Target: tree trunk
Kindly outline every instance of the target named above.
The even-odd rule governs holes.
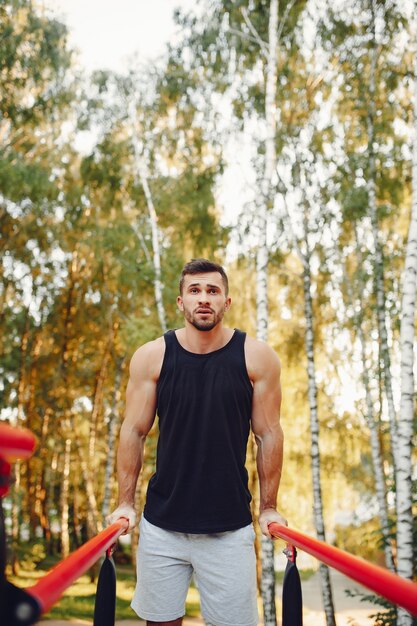
[[[141,183],[143,187],[147,203],[150,220],[152,236],[153,257],[154,277],[154,289],[157,308],[158,316],[162,331],[165,333],[167,330],[166,316],[163,301],[163,284],[161,278],[161,265],[160,254],[158,220],[147,178],[143,162],[139,159],[139,172]]]
[[[326,542],[323,514],[320,468],[319,435],[319,428],[314,350],[313,309],[311,291],[311,276],[309,262],[309,253],[307,249],[306,261],[303,274],[304,298],[304,303],[306,326],[305,341],[307,360],[308,384],[308,395],[310,411],[311,446],[311,457],[313,486],[314,520],[318,539]],[[327,626],[336,626],[333,598],[329,570],[324,564],[320,564],[321,586]]]
[[[50,467],[46,468],[45,477],[45,485],[47,485],[47,495],[44,502],[45,515],[49,521],[49,527],[51,528],[51,523],[49,509],[49,504],[54,502],[54,497],[56,481],[56,477],[58,472],[59,456],[59,452],[55,449],[52,453],[52,457]],[[48,554],[53,555],[56,551],[56,538],[51,529],[50,540],[50,542],[47,547],[48,551]]]
[[[257,339],[267,342],[268,334],[268,299],[267,282],[268,260],[267,234],[268,208],[272,204],[274,193],[272,186],[272,180],[276,167],[276,153],[275,149],[276,131],[276,100],[278,43],[277,39],[278,21],[278,0],[271,0],[269,8],[268,41],[268,52],[266,74],[265,97],[265,121],[266,125],[265,164],[261,185],[262,197],[262,205],[259,212],[259,240],[256,258],[256,281]],[[261,540],[262,552],[262,568],[261,591],[265,626],[276,626],[277,622],[276,614],[275,593],[274,546],[273,541],[262,536]]]
[[[417,22],[415,18],[414,83],[414,134],[412,172],[412,208],[406,250],[405,264],[402,276],[402,300],[400,338],[401,362],[401,396],[400,413],[397,426],[397,443],[398,449],[396,473],[397,539],[397,570],[399,575],[411,579],[413,574],[413,524],[412,501],[412,445],[414,410],[414,375],[413,371],[414,357],[415,320],[417,278]],[[399,608],[397,620],[398,626],[412,626],[412,616],[404,610]]]
[[[22,461],[16,461],[14,468],[14,483],[12,489],[12,505],[11,509],[12,529],[12,553],[11,557],[12,567],[12,571],[16,576],[18,573],[18,563],[17,548],[20,541],[21,508],[22,470]],[[29,331],[29,313],[26,309],[25,316],[24,329],[22,335],[20,354],[19,371],[19,375],[17,389],[17,417],[14,426],[21,427],[25,425],[24,402],[25,387],[26,383],[25,368],[28,347]]]
[[[117,427],[120,421],[119,411],[121,380],[125,358],[119,356],[116,360],[116,367],[112,405],[108,427],[108,435],[107,454],[105,470],[104,487],[104,493],[102,505],[102,514],[103,524],[105,524],[106,516],[110,513],[111,490],[111,480],[113,475],[116,452],[116,448],[115,444]]]
[[[60,538],[61,557],[65,558],[69,555],[70,549],[69,520],[69,500],[70,484],[69,480],[71,465],[71,434],[75,433],[71,418],[71,398],[67,392],[61,399],[62,415],[61,432],[64,443],[64,447],[62,477],[60,499],[60,515],[61,519]],[[68,286],[64,312],[64,322],[63,339],[61,351],[60,373],[62,377],[63,389],[67,391],[70,389],[68,374],[68,364],[70,360],[70,351],[71,333],[73,321],[75,290],[75,285],[79,261],[78,252],[75,248],[72,253],[72,257],[69,263],[68,272]]]
[[[19,574],[19,565],[18,561],[17,548],[20,542],[20,491],[21,463],[18,459],[14,466],[14,482],[11,494],[11,508],[12,548],[11,561],[12,571],[15,576]]]
[[[29,527],[31,540],[35,537],[38,526],[42,525],[41,516],[41,510],[38,504],[38,499],[42,482],[40,475],[43,471],[44,465],[44,460],[42,457],[45,453],[44,445],[46,433],[43,426],[47,428],[48,416],[42,416],[41,431],[41,440],[39,446],[40,451],[38,458],[32,457],[26,462],[27,472],[27,489],[26,493],[27,501],[27,508],[30,522]],[[30,368],[28,374],[26,387],[28,397],[26,405],[26,423],[27,427],[36,432],[39,426],[36,405],[36,385],[39,372],[39,357],[42,345],[42,332],[40,329],[34,337],[33,346],[30,357]]]
[[[74,538],[77,548],[83,544],[82,527],[82,522],[80,518],[79,492],[75,489],[73,496],[73,517],[72,521],[74,534]]]
[[[150,221],[152,237],[154,280],[154,290],[158,316],[162,331],[165,333],[167,330],[166,315],[163,300],[163,284],[161,278],[161,264],[159,238],[158,219],[148,181],[144,159],[143,151],[138,141],[137,116],[134,102],[128,106],[132,129],[132,135],[134,154],[136,161],[136,165],[140,180],[145,195]]]
[[[70,471],[71,449],[71,440],[68,436],[65,441],[61,489],[61,531],[60,529],[61,537],[61,558],[65,558],[69,555],[70,551],[69,522],[69,481]]]
[[[391,364],[386,323],[384,278],[383,253],[379,233],[379,223],[377,210],[376,187],[376,169],[374,145],[375,139],[375,89],[377,58],[376,25],[376,0],[370,0],[372,43],[370,50],[371,59],[367,124],[368,138],[368,171],[367,184],[369,212],[371,220],[374,245],[374,275],[376,296],[379,339],[380,363],[388,407],[391,441],[391,447],[394,465],[396,465],[397,442],[396,425],[396,414],[393,396],[391,370]]]
[[[395,566],[392,549],[392,541],[390,535],[386,488],[386,479],[384,470],[380,439],[379,423],[374,414],[374,404],[372,398],[368,368],[366,361],[366,342],[362,324],[362,314],[355,314],[354,322],[361,349],[362,366],[363,370],[362,377],[365,393],[365,402],[366,406],[365,417],[370,433],[371,454],[375,481],[375,488],[381,527],[381,531],[384,543],[384,550],[386,566],[392,571],[395,571]],[[362,291],[363,285],[359,284],[357,290],[359,294],[357,302],[358,310],[365,311],[365,306],[362,300]],[[362,264],[359,245],[359,239],[356,227],[354,228],[358,265]],[[351,288],[348,279],[347,283],[351,304],[355,308],[355,303]]]
[[[274,558],[274,542],[262,535],[261,541],[262,555],[262,568],[261,593],[263,605],[264,621],[264,626],[276,626],[275,581]],[[267,341],[268,321],[267,278],[267,274],[268,254],[266,244],[266,210],[264,216],[263,242],[259,245],[257,253],[257,266],[256,270],[257,284],[256,296],[257,300],[257,339]]]
[[[95,498],[94,483],[82,446],[78,445],[77,446],[76,450],[81,469],[82,476],[85,484],[88,506],[88,510],[89,528],[92,534],[96,534],[103,529],[101,519],[99,515],[96,497]],[[73,425],[75,421],[71,420],[71,424]],[[74,426],[72,426],[73,431],[74,433]]]
[[[50,526],[48,517],[46,513],[47,510],[45,501],[46,499],[46,494],[45,477],[47,453],[46,440],[49,424],[49,420],[52,410],[48,408],[45,412],[42,420],[41,439],[39,445],[39,454],[41,462],[41,468],[39,474],[36,479],[35,498],[35,508],[36,514],[40,522],[44,538],[48,546],[51,540]]]
[[[114,333],[112,328],[110,340],[106,345],[104,353],[101,360],[100,368],[96,376],[90,429],[88,454],[90,463],[93,461],[95,454],[95,447],[99,416],[102,410],[103,396],[103,392],[105,381],[107,365],[110,357],[110,351],[113,341],[113,337]]]
[[[365,417],[370,433],[371,452],[375,483],[376,495],[382,535],[384,543],[384,550],[386,566],[392,571],[395,572],[395,567],[392,550],[386,493],[386,489],[385,476],[381,451],[379,427],[378,421],[374,418],[374,410],[370,387],[369,376],[366,361],[365,339],[360,319],[358,320],[357,327],[358,336],[361,347],[363,370],[362,378],[365,391],[366,405],[366,410]]]

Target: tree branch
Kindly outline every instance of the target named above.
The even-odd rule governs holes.
[[[259,34],[251,22],[246,8],[242,6],[241,12],[246,25],[252,34],[255,40],[260,47],[263,54],[267,57],[268,55],[268,49],[269,47],[267,43],[263,41]]]
[[[229,28],[228,31],[231,34],[237,35],[242,38],[253,42],[259,44],[259,40],[255,37],[238,29],[234,28]],[[263,50],[261,50],[262,54],[266,55]]]
[[[289,14],[295,3],[295,0],[291,0],[286,6],[286,8],[282,19],[279,26],[277,34],[277,41],[279,45],[280,38],[283,30],[284,26]]]

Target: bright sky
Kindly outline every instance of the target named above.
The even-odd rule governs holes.
[[[191,9],[196,5],[195,0],[43,0],[43,4],[51,9],[55,15],[67,24],[70,30],[70,44],[79,50],[80,64],[88,70],[101,69],[109,69],[120,71],[126,68],[126,59],[137,52],[141,61],[157,56],[163,52],[165,43],[175,36],[176,29],[172,16],[175,8]]]

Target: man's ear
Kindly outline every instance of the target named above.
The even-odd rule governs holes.
[[[177,296],[177,306],[180,311],[184,311],[183,301],[181,296]]]
[[[232,301],[230,297],[229,296],[226,300],[224,308],[225,308],[225,311],[229,310],[231,306]]]

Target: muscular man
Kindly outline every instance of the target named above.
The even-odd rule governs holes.
[[[157,413],[159,420],[156,471],[149,482],[146,503],[141,521],[137,563],[137,584],[131,607],[149,624],[180,626],[185,612],[185,601],[191,576],[194,572],[200,595],[202,616],[209,626],[256,626],[258,622],[256,602],[256,577],[253,528],[245,460],[248,436],[251,427],[257,442],[257,465],[260,487],[260,511],[258,520],[263,534],[269,538],[269,522],[287,523],[275,508],[282,467],[283,437],[280,421],[280,360],[269,346],[240,332],[223,326],[223,317],[231,305],[226,274],[221,266],[204,259],[194,259],[183,267],[177,304],[184,315],[184,326],[140,347],[132,357],[126,400],[126,414],[121,430],[117,461],[119,489],[119,506],[109,517],[109,523],[124,516],[132,529],[136,522],[135,490],[143,459],[145,440]]]

